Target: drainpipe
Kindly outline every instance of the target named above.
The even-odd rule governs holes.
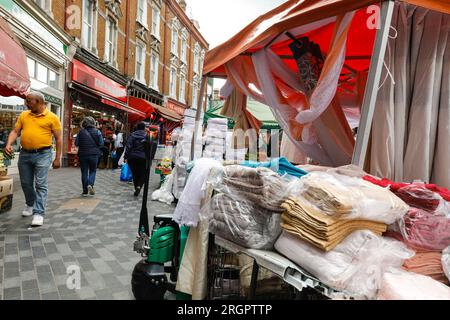
[[[164,42],[163,49],[164,47],[163,58],[163,72],[162,94],[164,95],[165,88],[165,84],[166,66],[166,58],[167,32],[167,25],[168,9],[168,5],[166,1],[164,8],[165,12],[164,16],[165,22],[164,20],[165,25],[164,30]]]

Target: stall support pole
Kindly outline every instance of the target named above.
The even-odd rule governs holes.
[[[383,68],[384,60],[393,13],[394,7],[394,1],[389,0],[382,3],[381,9],[380,20],[381,28],[377,30],[371,62],[362,109],[360,122],[355,149],[353,155],[352,164],[359,166],[360,168],[364,168],[365,161],[372,123],[381,75]]]
[[[202,111],[203,105],[203,100],[206,87],[207,78],[208,77],[204,76],[202,78],[199,97],[197,103],[197,107],[195,121],[195,126],[193,135],[192,139],[191,150],[190,161],[194,161],[195,148],[195,144],[197,140],[197,133],[199,128],[200,122],[200,116]]]
[[[256,294],[257,282],[259,270],[259,266],[256,260],[255,261],[254,259],[253,264],[251,279],[249,291],[249,300],[253,300],[254,299]]]

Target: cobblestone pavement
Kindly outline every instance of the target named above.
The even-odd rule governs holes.
[[[65,168],[57,171],[52,170],[49,175],[49,196],[44,226],[37,228],[30,228],[31,218],[22,218],[21,213],[24,207],[24,197],[18,180],[18,176],[14,176],[14,191],[13,208],[8,212],[0,214],[0,300],[38,299],[89,299],[108,300],[112,299],[123,300],[133,299],[130,282],[132,270],[140,258],[132,249],[138,225],[142,194],[138,199],[134,198],[132,185],[119,181],[120,170],[100,170],[97,174],[95,197],[81,198],[80,170],[75,168]],[[72,290],[67,287],[67,268],[74,265],[79,266],[81,273],[81,288]],[[150,224],[154,214],[173,213],[174,207],[159,202],[148,203]],[[159,176],[152,175],[150,193],[159,186]]]

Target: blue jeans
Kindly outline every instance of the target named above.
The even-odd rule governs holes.
[[[81,177],[82,183],[83,193],[87,193],[88,191],[88,186],[94,186],[96,176],[96,172],[99,158],[99,156],[81,156],[83,157],[79,157],[81,172]]]
[[[52,162],[52,151],[50,149],[37,153],[29,153],[22,151],[19,157],[18,166],[21,184],[25,197],[27,206],[33,207],[33,214],[38,215],[45,215],[45,210],[48,193],[48,172]]]

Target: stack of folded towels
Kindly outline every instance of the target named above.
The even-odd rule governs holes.
[[[350,177],[328,172],[313,172],[301,178],[302,186],[297,194],[290,197],[281,205],[285,210],[282,216],[282,228],[292,234],[325,251],[332,250],[349,235],[356,230],[369,230],[378,235],[382,234],[387,229],[387,225],[402,217],[407,212],[408,207],[403,201],[386,189],[376,186],[356,177]]]

